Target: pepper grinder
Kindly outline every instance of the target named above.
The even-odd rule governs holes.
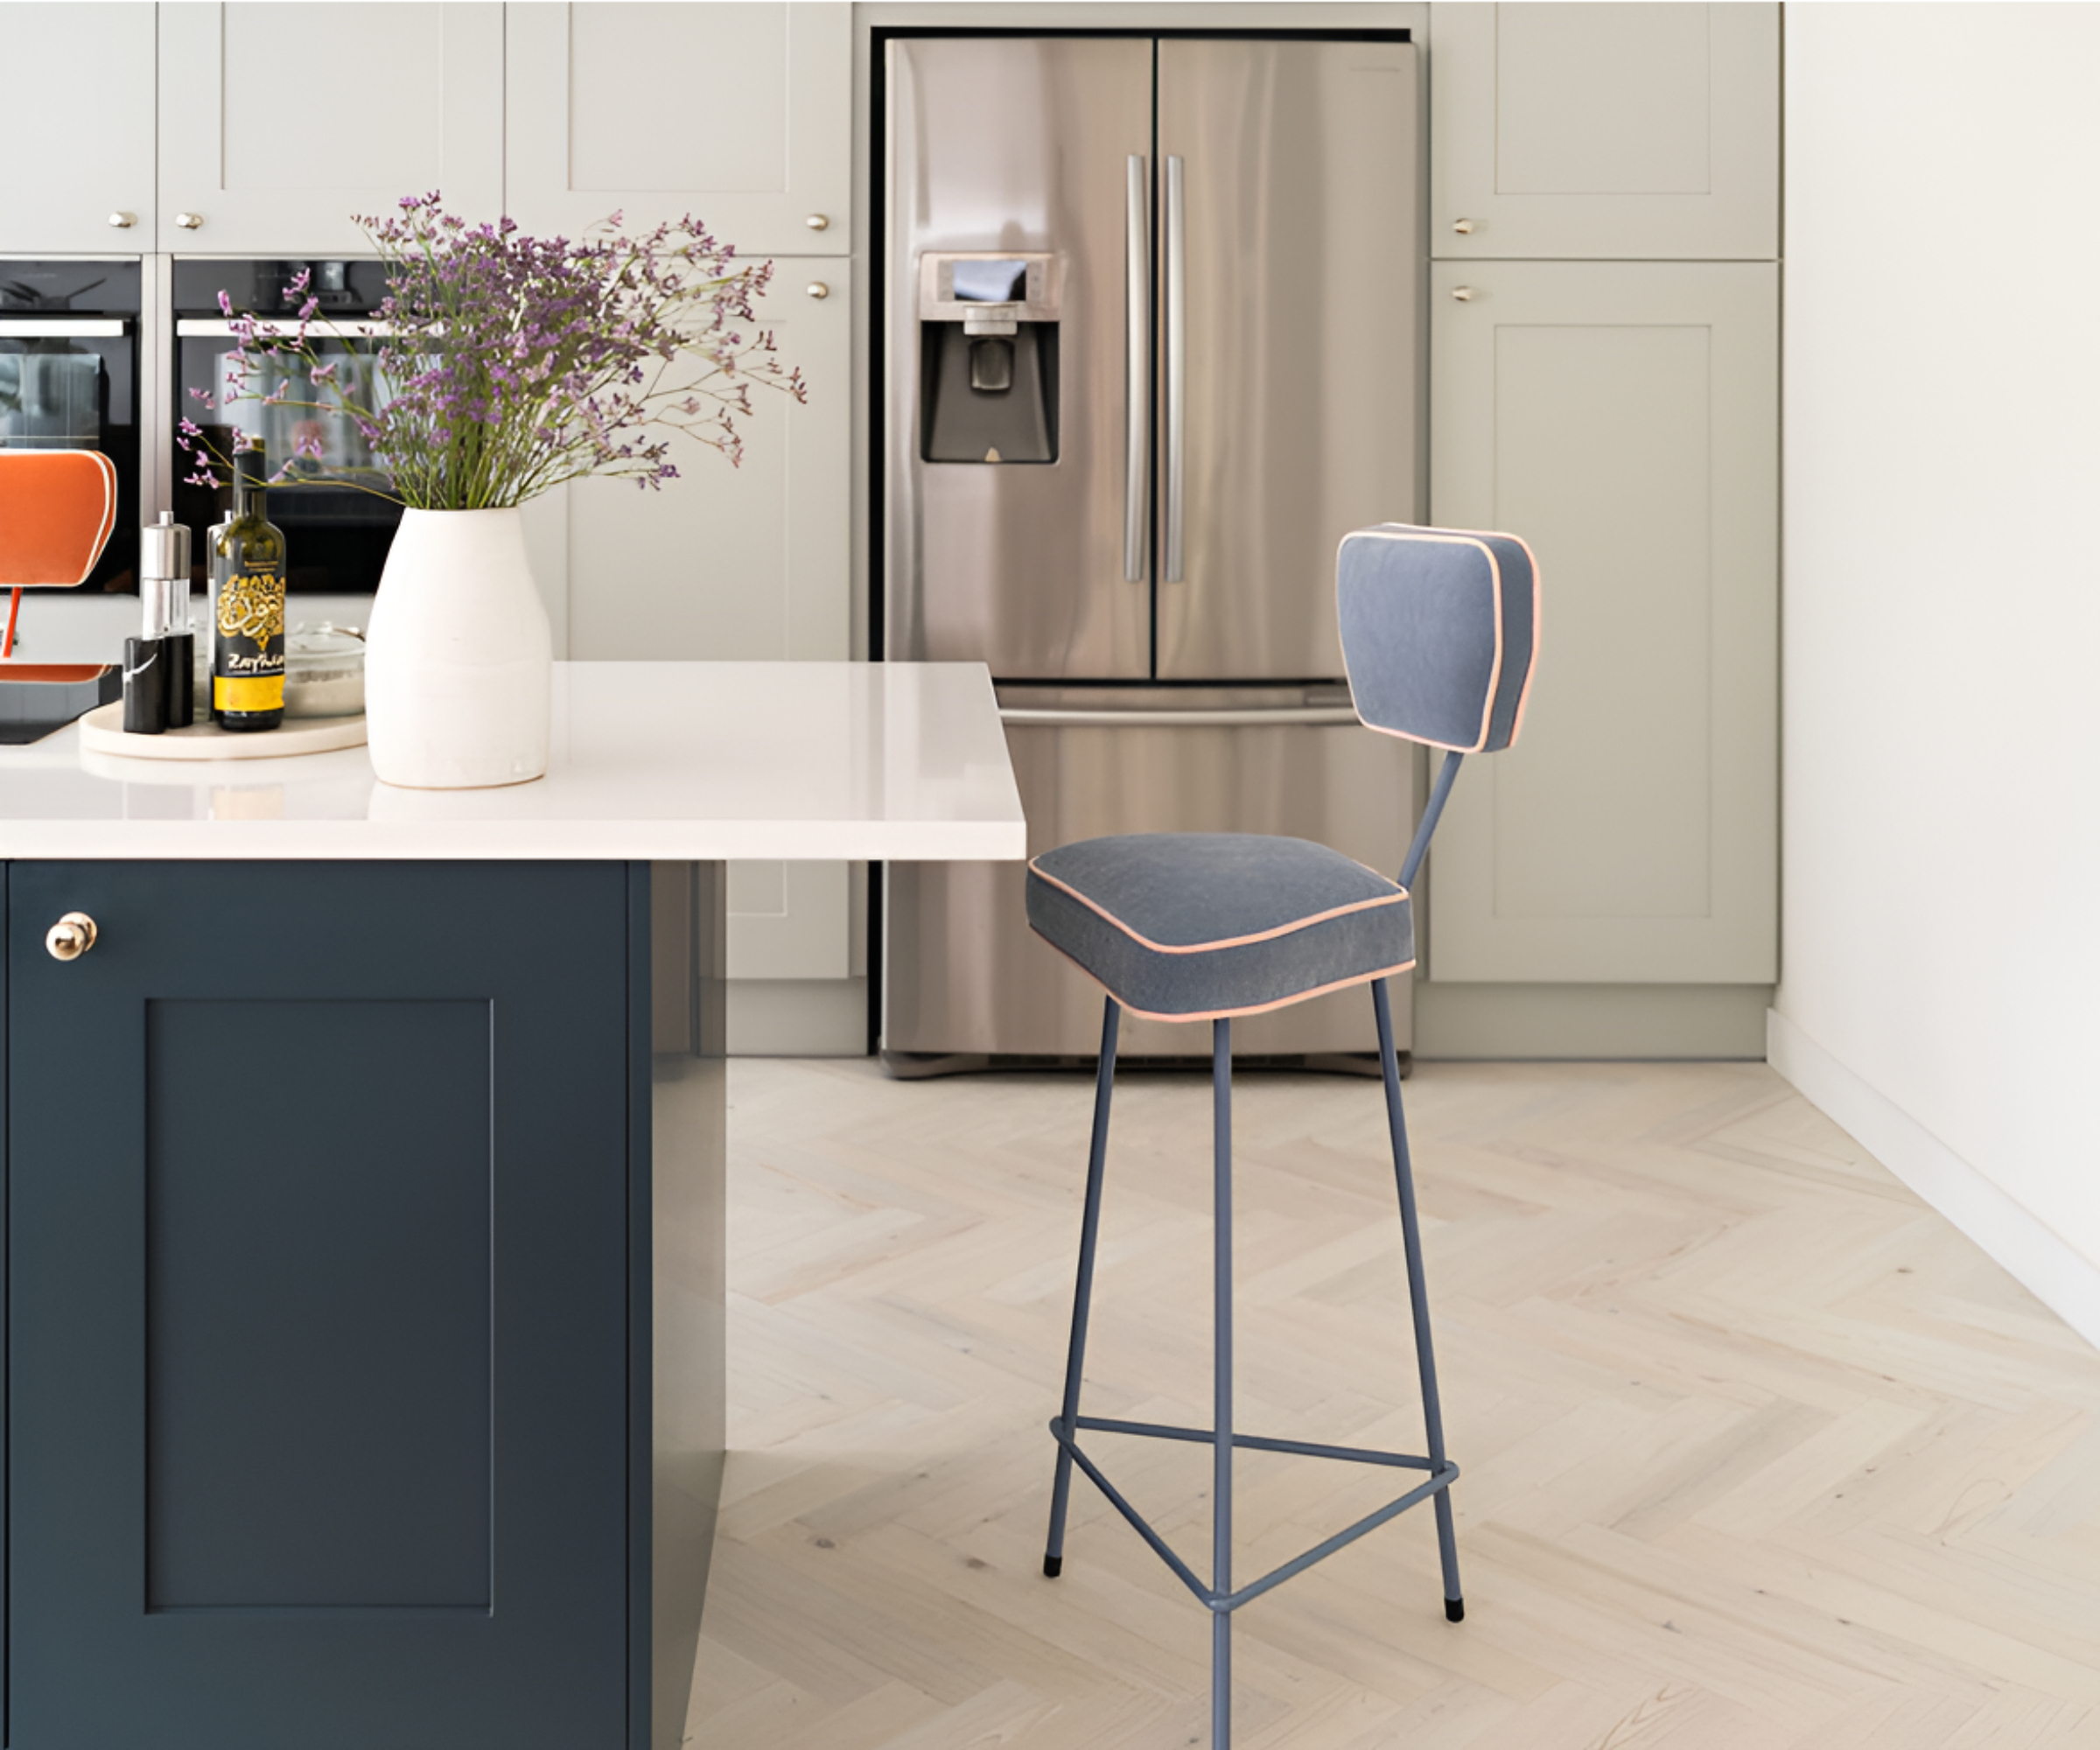
[[[142,636],[126,640],[124,729],[130,733],[158,733],[167,728],[187,726],[193,719],[193,636],[190,623],[190,529],[174,521],[172,511],[161,511],[158,522],[141,528]]]

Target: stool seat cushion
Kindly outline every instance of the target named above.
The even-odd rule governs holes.
[[[1061,846],[1031,860],[1026,887],[1031,927],[1102,984],[1123,1007],[1142,1017],[1178,1020],[1212,1019],[1253,1013],[1406,970],[1414,963],[1410,901],[1404,888],[1328,847],[1300,839],[1243,834],[1138,834],[1098,838]]]

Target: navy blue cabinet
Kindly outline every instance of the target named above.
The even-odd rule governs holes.
[[[6,1032],[7,1488],[5,1741],[10,1750],[620,1750],[646,1740],[648,1392],[648,872],[617,863],[41,863],[8,864]],[[95,920],[94,948],[66,962],[46,951],[46,929],[76,910]]]

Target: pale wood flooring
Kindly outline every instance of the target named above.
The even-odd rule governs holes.
[[[2100,1745],[2100,1357],[1762,1065],[1424,1065],[1407,1084],[1452,1448],[1468,1620],[1443,1620],[1430,1513],[1418,1508],[1238,1615],[1237,1742],[1247,1750],[1592,1750]],[[1040,1574],[1091,1092],[1082,1076],[983,1077],[900,1085],[864,1061],[738,1061],[732,1066],[731,1445],[724,1517],[689,1730],[703,1750],[1156,1750],[1205,1742],[1208,1617],[1082,1478],[1062,1580]],[[1256,1074],[1238,1089],[1241,1424],[1250,1431],[1420,1451],[1393,1198],[1376,1083]],[[1208,1412],[1208,1096],[1196,1077],[1137,1074],[1118,1083],[1088,1409],[1203,1425]],[[1320,1461],[1247,1455],[1241,1469],[1239,1572],[1252,1575],[1388,1497],[1387,1478]],[[1093,1437],[1111,1475],[1205,1569],[1207,1452]]]

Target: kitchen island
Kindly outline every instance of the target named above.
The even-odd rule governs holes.
[[[731,858],[1018,858],[1026,832],[988,677],[975,664],[557,664],[551,767],[537,783],[486,792],[410,792],[375,784],[363,750],[214,765],[113,760],[82,752],[74,730],[0,754],[0,850],[7,865],[7,1741],[20,1750],[99,1750],[124,1740],[214,1750],[671,1749],[681,1741],[722,1458],[723,863]]]

